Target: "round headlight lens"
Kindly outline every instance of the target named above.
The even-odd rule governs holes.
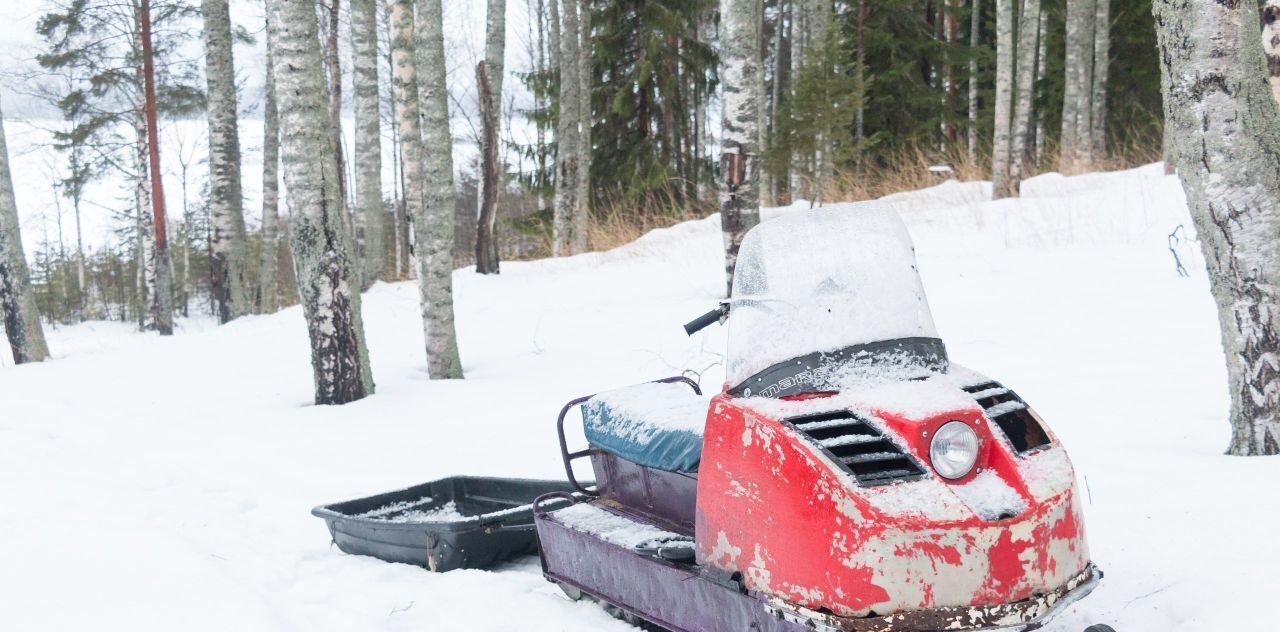
[[[963,477],[971,471],[977,460],[979,444],[979,440],[975,431],[963,422],[951,421],[941,426],[930,441],[930,457],[933,468],[941,476],[948,479],[955,479]]]

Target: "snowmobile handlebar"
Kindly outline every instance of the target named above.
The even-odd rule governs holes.
[[[723,321],[727,316],[729,312],[729,302],[722,302],[715,308],[685,324],[683,326],[689,337],[714,323]]]

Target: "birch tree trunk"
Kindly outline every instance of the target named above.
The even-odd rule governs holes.
[[[1092,165],[1093,134],[1092,123],[1092,103],[1094,80],[1094,36],[1095,0],[1085,0],[1080,8],[1080,25],[1078,31],[1079,39],[1076,45],[1080,48],[1080,67],[1078,75],[1079,86],[1076,91],[1079,102],[1075,108],[1076,122],[1076,131],[1074,163],[1074,171],[1087,171]]]
[[[1110,28],[1110,0],[1095,0],[1093,52],[1093,71],[1091,91],[1091,159],[1106,159],[1107,126],[1107,84],[1109,72]]]
[[[157,296],[157,271],[153,237],[155,228],[152,213],[151,186],[149,160],[148,128],[144,112],[146,103],[139,101],[132,116],[134,127],[134,194],[136,226],[137,272],[137,284],[140,301],[137,317],[139,329],[154,328],[154,302]],[[135,70],[140,100],[144,87],[143,68],[140,63]],[[141,48],[141,40],[137,39],[138,47]]]
[[[401,165],[404,191],[403,198],[405,215],[410,223],[421,217],[423,200],[422,143],[415,54],[415,33],[413,0],[388,0],[391,24],[392,85],[400,141]],[[407,227],[400,237],[407,251]]]
[[[274,313],[278,308],[279,224],[279,121],[273,65],[274,53],[268,37],[265,91],[264,118],[261,250],[259,272],[259,313]],[[269,31],[270,14],[269,10],[267,19]]]
[[[980,44],[981,10],[981,0],[973,0],[972,7],[970,30],[970,52],[972,56],[968,64],[968,120],[968,156],[971,163],[976,165],[979,138],[978,127],[979,94],[978,85],[978,69],[976,54]]]
[[[578,92],[580,88],[578,73],[578,52],[579,44],[576,0],[562,0],[560,40],[560,63],[559,108],[557,124],[556,178],[553,217],[553,256],[577,254],[585,251],[586,234],[579,235],[578,206],[576,202],[578,159],[581,146],[578,129],[580,121]]]
[[[43,361],[49,354],[43,333],[34,294],[31,290],[29,275],[20,233],[20,225],[3,125],[3,112],[0,110],[0,319],[7,337],[15,364]]]
[[[381,126],[380,122],[377,0],[351,0],[351,23],[354,130],[354,209],[360,234],[362,281],[365,287],[384,277],[386,256],[384,245],[385,226],[381,179]]]
[[[1015,196],[1019,195],[1023,165],[1027,151],[1028,133],[1032,128],[1036,66],[1037,40],[1041,11],[1040,0],[1024,0],[1020,21],[1020,30],[1017,48],[1017,96],[1016,107],[1013,123],[1013,142],[1010,161],[1009,195]]]
[[[284,174],[289,208],[289,234],[300,300],[308,326],[317,404],[341,404],[357,400],[375,392],[361,318],[358,269],[353,258],[352,240],[343,218],[345,212],[339,182],[338,160],[331,141],[326,82],[313,0],[270,0],[270,34],[274,56],[272,61],[277,82],[281,123]]]
[[[498,274],[500,270],[495,232],[496,228],[498,185],[498,122],[496,108],[491,90],[491,81],[486,68],[486,62],[481,61],[476,68],[476,81],[479,105],[480,123],[480,206],[477,220],[476,243],[476,272],[482,274]]]
[[[225,323],[248,312],[250,303],[248,285],[244,276],[245,248],[245,228],[243,215],[235,81],[228,0],[202,0],[208,96],[209,158],[209,201],[212,219],[211,261],[212,291],[220,322]]]
[[[420,213],[413,218],[419,264],[419,287],[422,306],[429,378],[434,379],[461,379],[463,375],[455,330],[452,285],[454,226],[454,206],[452,148],[449,120],[441,0],[416,0],[416,61],[422,146],[423,199]]]
[[[505,0],[488,0],[486,19],[486,46],[483,67],[477,67],[477,83],[478,89],[481,117],[480,149],[481,155],[481,188],[480,211],[477,215],[476,248],[476,272],[484,274],[497,274],[500,268],[496,235],[498,199],[502,188],[502,171],[499,146],[505,47]]]
[[[1077,140],[1079,136],[1078,123],[1079,113],[1082,58],[1081,54],[1082,6],[1085,0],[1066,0],[1065,36],[1064,41],[1064,93],[1061,120],[1060,147],[1060,169],[1063,173],[1072,174],[1075,169]]]
[[[734,269],[739,248],[746,232],[759,223],[760,138],[761,106],[758,99],[764,89],[760,59],[762,0],[721,0],[721,43],[720,78],[723,86],[721,152],[721,178],[719,192],[722,228],[726,258],[725,265],[727,294],[731,292]]]
[[[590,173],[592,158],[592,142],[591,138],[592,116],[591,94],[592,78],[592,38],[590,10],[591,5],[590,0],[578,0],[580,10],[579,25],[579,38],[577,65],[579,84],[578,88],[579,144],[574,200],[575,206],[575,234],[580,242],[576,245],[580,251],[586,251],[588,247],[588,239],[591,196],[590,195]]]
[[[1263,30],[1262,39],[1264,52],[1267,63],[1268,75],[1271,88],[1276,99],[1280,101],[1280,0],[1265,0],[1263,11]]]
[[[1042,8],[1040,15],[1037,43],[1037,48],[1035,85],[1040,85],[1046,75],[1046,67],[1049,11]],[[1037,164],[1041,164],[1044,152],[1046,140],[1045,116],[1044,108],[1035,108],[1035,136],[1034,159]]]
[[[997,59],[994,132],[992,161],[993,199],[1009,198],[1015,191],[1012,181],[1011,123],[1014,71],[1014,0],[996,0],[997,20]]]
[[[324,58],[328,79],[328,85],[330,125],[330,141],[333,146],[338,165],[339,186],[343,197],[343,222],[351,229],[350,218],[346,211],[349,193],[348,189],[342,125],[342,76],[339,52],[339,33],[341,0],[330,0],[326,4],[321,0],[321,6],[327,7],[327,28],[325,34]]]
[[[168,248],[166,207],[160,159],[160,153],[156,85],[153,50],[150,0],[141,0],[139,7],[139,17],[144,86],[144,115],[147,131],[148,165],[150,184],[151,213],[154,224],[154,233],[143,238],[154,238],[154,255],[155,284],[149,307],[154,326],[161,335],[172,335],[174,327],[172,297],[172,265]]]
[[[1164,96],[1166,123],[1171,126],[1180,176],[1205,259],[1211,286],[1218,308],[1231,395],[1230,419],[1233,431],[1228,453],[1238,455],[1280,454],[1280,367],[1275,359],[1280,351],[1280,257],[1275,238],[1280,222],[1280,110],[1268,83],[1254,2],[1210,0],[1157,0],[1154,5],[1161,59],[1168,77]]]

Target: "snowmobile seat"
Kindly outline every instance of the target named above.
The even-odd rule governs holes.
[[[693,392],[683,383],[654,383],[636,385],[597,394],[585,402],[582,409],[586,440],[594,447],[607,451],[624,459],[643,466],[671,472],[696,472],[701,455],[703,430],[709,405],[709,399]]]

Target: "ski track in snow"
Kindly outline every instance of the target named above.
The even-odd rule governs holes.
[[[718,325],[687,339],[679,325],[714,305],[722,285],[719,222],[715,217],[658,231],[615,251],[537,262],[504,262],[502,275],[484,278],[464,269],[455,275],[460,344],[467,380],[427,381],[416,290],[413,284],[375,285],[363,302],[377,395],[343,407],[314,407],[305,328],[299,307],[215,327],[206,319],[183,320],[179,334],[167,340],[120,324],[94,323],[48,330],[53,360],[0,371],[0,531],[9,539],[0,556],[0,628],[11,630],[458,630],[587,631],[632,629],[591,604],[570,602],[541,577],[536,558],[521,559],[493,571],[467,570],[441,574],[339,553],[310,507],[458,474],[561,478],[554,422],[559,406],[571,398],[694,369],[712,392],[722,382],[724,333]],[[1122,631],[1259,630],[1277,588],[1280,459],[1223,457],[1228,435],[1225,375],[1216,318],[1200,256],[1194,245],[1180,252],[1192,278],[1177,277],[1165,238],[1179,223],[1191,230],[1179,184],[1155,165],[1132,171],[1075,177],[1043,176],[1025,182],[1023,199],[987,202],[989,183],[952,183],[888,198],[910,226],[935,320],[953,359],[1002,381],[1037,408],[1071,452],[1078,474],[1093,559],[1107,572],[1101,588],[1045,629],[1066,632],[1104,621]]]

